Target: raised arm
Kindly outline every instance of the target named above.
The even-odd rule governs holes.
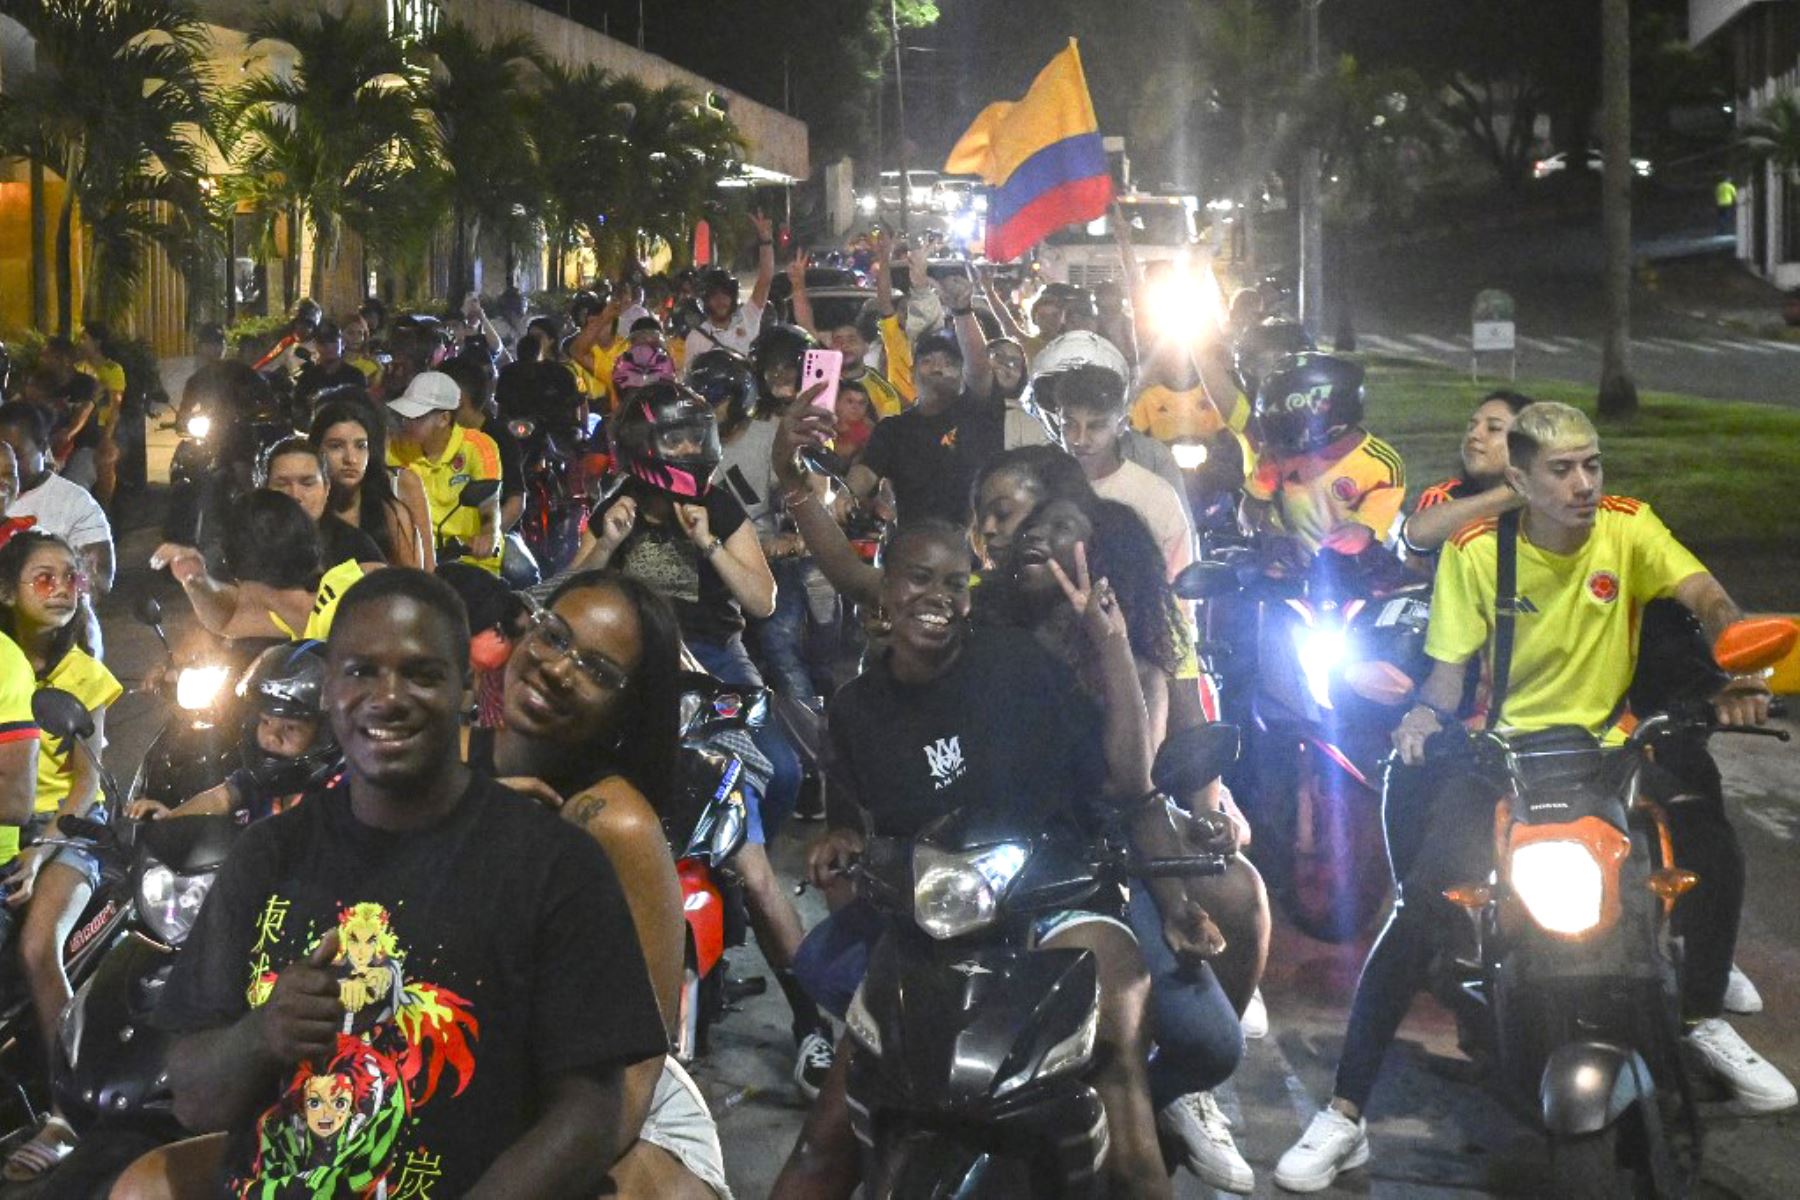
[[[974,282],[966,276],[949,276],[937,284],[943,300],[953,319],[955,332],[964,360],[964,385],[974,396],[988,398],[993,392],[993,373],[985,335],[975,314],[973,306]]]
[[[1004,335],[1022,342],[1028,335],[1015,317],[1010,304],[1006,302],[995,285],[990,271],[982,275],[982,287]]]
[[[773,224],[770,218],[759,211],[751,214],[750,219],[758,238],[758,259],[757,274],[750,298],[750,303],[759,308],[766,304],[774,274]]]
[[[848,598],[873,604],[877,598],[882,572],[860,559],[813,486],[808,475],[796,468],[794,451],[803,446],[821,447],[831,437],[834,423],[831,415],[812,408],[809,397],[823,386],[814,384],[780,419],[772,451],[772,467],[786,497],[786,510],[822,573],[833,587]]]
[[[816,324],[805,282],[807,269],[810,264],[810,257],[804,250],[796,249],[794,257],[787,270],[791,285],[791,300],[793,323],[817,337],[822,336]]]

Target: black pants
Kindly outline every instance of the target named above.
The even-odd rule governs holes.
[[[1486,879],[1492,869],[1493,809],[1504,788],[1499,780],[1395,765],[1384,779],[1384,821],[1398,898],[1393,913],[1370,950],[1353,999],[1334,1095],[1365,1108],[1384,1056],[1417,991],[1426,984],[1432,959],[1467,919],[1442,893],[1447,886]],[[1701,882],[1676,905],[1675,928],[1684,937],[1683,1008],[1689,1020],[1720,1014],[1741,915],[1744,886],[1743,852],[1725,814],[1718,770],[1703,745],[1666,747],[1660,763],[1646,768],[1643,783],[1646,794],[1665,800],[1678,864],[1697,873]]]

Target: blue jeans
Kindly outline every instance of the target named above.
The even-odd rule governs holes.
[[[777,586],[775,611],[766,619],[755,623],[756,639],[761,659],[774,687],[788,696],[816,709],[821,690],[808,661],[808,638],[811,613],[808,579],[816,569],[810,557],[789,557],[774,559],[770,564]]]
[[[1154,1047],[1149,1067],[1149,1083],[1153,1105],[1159,1110],[1183,1094],[1213,1089],[1231,1076],[1241,1059],[1245,1045],[1238,1016],[1210,967],[1204,964],[1194,971],[1181,968],[1163,936],[1161,915],[1147,887],[1133,887],[1127,915],[1152,981],[1149,1005]]]
[[[764,841],[772,839],[795,808],[802,781],[802,770],[799,758],[771,714],[763,726],[751,731],[752,740],[771,764],[772,774],[766,794],[762,797],[759,816]],[[746,651],[740,634],[734,634],[724,641],[687,640],[687,646],[706,671],[725,683],[747,687],[763,687],[763,679]]]

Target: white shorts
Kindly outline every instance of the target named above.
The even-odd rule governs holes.
[[[720,1200],[733,1200],[726,1180],[722,1152],[716,1124],[698,1087],[673,1056],[667,1056],[653,1093],[650,1109],[639,1138],[666,1151],[716,1193]]]

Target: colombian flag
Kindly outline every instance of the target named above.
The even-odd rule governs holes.
[[[979,174],[990,187],[986,257],[999,262],[1016,258],[1056,229],[1069,224],[1094,220],[1104,214],[1114,195],[1112,183],[1075,40],[1039,73],[1023,100],[989,104],[953,148],[944,168],[946,172]]]

